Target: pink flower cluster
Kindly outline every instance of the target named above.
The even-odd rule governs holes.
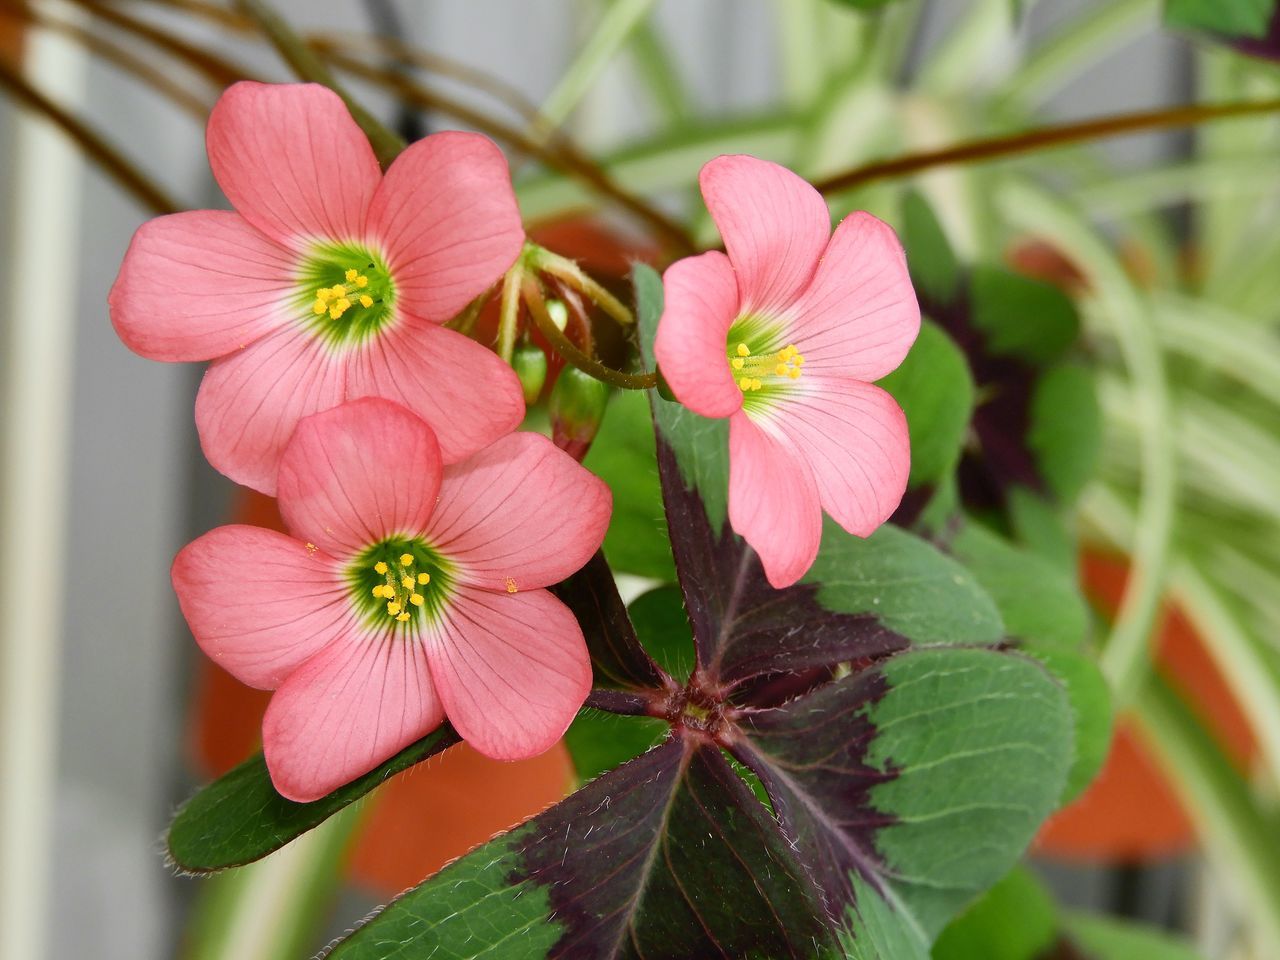
[[[337,96],[321,86],[238,83],[223,95],[209,118],[209,164],[235,212],[201,211],[156,218],[137,231],[110,296],[112,321],[121,339],[140,355],[164,361],[212,360],[197,396],[196,425],[210,463],[232,479],[277,497],[291,536],[242,525],[218,528],[186,547],[173,563],[174,588],[196,640],[213,659],[246,684],[275,691],[263,725],[264,753],[276,789],[297,802],[316,799],[366,772],[448,719],[463,736],[491,758],[514,759],[544,751],[560,737],[589,691],[591,672],[582,631],[568,609],[544,589],[578,569],[601,544],[612,506],[608,488],[540,435],[513,432],[525,415],[520,382],[495,353],[441,325],[497,282],[518,256],[525,238],[504,158],[488,139],[471,133],[436,133],[412,145],[382,174],[367,141]]]
[[[172,578],[184,614],[201,649],[241,681],[274,692],[262,729],[266,762],[278,792],[297,801],[315,800],[373,768],[448,719],[476,749],[493,758],[516,759],[544,751],[560,737],[590,691],[591,667],[581,629],[569,610],[545,589],[579,569],[601,545],[612,507],[608,488],[540,434],[513,432],[525,416],[520,383],[495,353],[442,325],[498,282],[522,250],[524,235],[505,160],[491,141],[470,133],[438,133],[410,145],[383,175],[367,141],[337,96],[321,86],[238,83],[223,95],[209,118],[209,164],[235,211],[197,211],[153,219],[135,234],[109,301],[120,339],[141,355],[163,361],[211,360],[196,402],[196,425],[209,462],[233,480],[277,497],[290,536],[248,526],[221,526],[181,550]],[[748,157],[720,157],[702,169],[701,189],[728,249],[678,261],[665,274],[666,303],[655,346],[660,368],[679,400],[701,415],[730,418],[729,520],[760,556],[769,582],[781,588],[804,576],[818,552],[824,510],[849,532],[866,537],[893,513],[905,487],[910,455],[905,420],[895,401],[870,383],[898,366],[918,331],[920,313],[892,230],[864,213],[848,217],[831,236],[827,205],[812,187],[784,168]]]

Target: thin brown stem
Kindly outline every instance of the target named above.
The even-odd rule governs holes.
[[[255,74],[242,65],[221,57],[151,24],[122,12],[101,0],[72,0],[96,17],[131,35],[143,40],[164,51],[186,66],[202,74],[220,89],[240,80],[258,78]]]
[[[0,58],[0,85],[27,106],[45,115],[75,141],[77,145],[140,202],[157,214],[177,213],[182,207],[117,149],[92,128],[51,100],[28,83],[21,73]]]
[[[569,364],[600,381],[624,389],[648,389],[657,386],[656,373],[631,374],[608,367],[579,350],[558,327],[548,312],[539,282],[534,274],[530,273],[524,277],[521,292],[535,324],[549,343]]]
[[[409,102],[425,108],[436,109],[505,143],[511,148],[534,157],[548,165],[565,171],[630,212],[647,225],[679,256],[696,252],[696,246],[683,227],[655,208],[617,186],[602,169],[590,161],[564,150],[563,145],[540,144],[516,128],[451,98],[433,91],[398,73],[372,66],[357,58],[342,54],[332,54],[329,59],[337,68],[390,89]]]
[[[1044,127],[1016,134],[972,140],[936,150],[926,151],[864,165],[818,182],[814,185],[824,193],[841,192],[873,182],[899,177],[942,166],[982,162],[1120,135],[1193,126],[1207,121],[1280,112],[1280,98],[1256,101],[1215,104],[1200,104],[1111,116],[1082,122]]]
[[[411,103],[446,114],[586,184],[597,193],[629,211],[661,238],[673,255],[680,256],[696,252],[698,247],[683,226],[648,203],[617,185],[602,168],[564,136],[556,136],[546,144],[537,143],[516,128],[449,97],[433,92],[392,70],[372,65],[340,51],[340,47],[326,40],[318,48],[332,64],[342,70],[391,90]],[[258,79],[247,68],[198,47],[151,24],[117,10],[102,0],[74,0],[77,4],[120,29],[149,42],[206,75],[221,88],[241,79]],[[424,54],[419,54],[425,70],[433,60],[437,69],[496,95],[502,82],[493,77],[482,83],[483,72]],[[247,20],[199,0],[149,0],[154,3],[181,8],[240,30]],[[501,94],[503,101],[516,108],[510,89]],[[518,111],[524,114],[532,106],[527,103]]]
[[[319,56],[291,27],[266,0],[236,0],[237,6],[248,16],[254,20],[275,48],[301,79],[322,84],[340,96],[354,119],[368,138],[384,171],[403,150],[406,145],[404,139],[387,127],[354,98],[339,82],[328,66]]]
[[[202,121],[208,114],[211,103],[176,83],[169,74],[157,69],[130,51],[108,40],[99,34],[62,20],[49,17],[26,5],[12,6],[0,7],[0,16],[31,24],[67,37],[140,81],[149,88],[163,95],[180,108]]]

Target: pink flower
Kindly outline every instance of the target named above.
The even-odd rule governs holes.
[[[312,801],[371,769],[439,725],[445,716],[474,748],[493,759],[515,760],[543,752],[561,736],[590,689],[591,667],[580,626],[567,608],[544,588],[575,572],[599,548],[610,517],[609,488],[539,434],[511,433],[461,463],[444,467],[434,432],[410,410],[370,397],[303,419],[283,454],[278,482],[280,511],[292,536],[240,524],[217,528],[185,547],[174,560],[173,580],[181,608],[199,645],[211,658],[247,685],[275,691],[264,718],[265,759],[278,792],[295,801]]]
[[[665,304],[654,349],[662,373],[678,399],[698,415],[730,419],[728,515],[733,528],[759,553],[768,581],[777,588],[793,584],[810,568],[820,546],[823,509],[850,534],[867,537],[894,512],[904,492],[909,469],[909,441],[904,414],[891,396],[871,383],[898,367],[919,332],[920,314],[901,247],[890,227],[864,212],[848,216],[831,235],[829,209],[814,187],[781,166],[747,156],[723,156],[709,162],[700,173],[701,191],[729,253],[710,252],[676,262],[664,274]]]
[[[368,142],[336,95],[318,84],[270,85],[241,81],[225,91],[210,115],[206,143],[213,173],[237,212],[197,211],[162,217],[144,224],[135,235],[110,295],[112,321],[124,344],[145,357],[167,361],[212,360],[196,401],[196,423],[208,461],[234,481],[274,494],[280,455],[299,419],[353,398],[378,395],[404,404],[433,425],[446,463],[456,462],[517,427],[525,409],[514,373],[489,350],[441,325],[497,280],[519,255],[524,235],[504,158],[492,142],[478,134],[437,133],[409,146],[383,176]]]

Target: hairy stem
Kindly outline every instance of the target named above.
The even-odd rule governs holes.
[[[572,260],[554,253],[535,244],[526,243],[524,256],[527,262],[537,270],[555,277],[587,296],[624,327],[634,325],[635,321],[633,313],[609,291],[587,274]]]
[[[657,378],[653,373],[630,374],[608,367],[579,350],[557,326],[548,311],[536,276],[529,274],[523,279],[522,294],[535,324],[554,349],[570,364],[585,373],[605,383],[624,389],[646,389],[656,386]]]

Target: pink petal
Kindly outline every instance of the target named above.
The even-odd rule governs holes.
[[[400,405],[375,397],[350,402],[300,420],[280,462],[278,493],[281,514],[291,532],[338,556],[349,556],[394,534],[418,536],[426,527],[441,486],[441,459],[435,436],[423,421]]]
[[[223,192],[242,216],[269,237],[295,248],[310,240],[358,240],[364,238],[366,215],[382,174],[369,143],[337,95],[318,84],[266,84],[243,81],[229,87],[214,106],[209,119],[206,142],[210,165]]]
[[[379,396],[401,403],[425,420],[437,437],[445,464],[457,462],[518,427],[524,416],[523,393],[513,370],[488,349],[461,334],[411,316],[402,316],[396,327],[371,340],[354,360],[350,372],[349,397]]]
[[[466,582],[497,591],[534,589],[556,583],[578,570],[601,545],[612,512],[609,487],[540,434],[524,432],[507,435],[466,460],[446,469],[438,506],[425,539],[459,565],[459,577]]]
[[[806,361],[805,370],[845,375],[869,382],[879,379],[898,367],[915,340],[920,326],[920,311],[908,271],[904,252],[892,228],[869,214],[860,212],[850,215],[837,227],[812,283],[795,307],[796,319],[790,335]]]
[[[784,440],[775,435],[778,425],[770,419],[760,424],[741,412],[730,418],[730,464],[728,512],[731,525],[759,554],[767,579],[776,588],[786,587],[797,581],[811,566],[819,549],[822,521],[818,490],[809,467]]]
[[[251,526],[235,525],[216,528],[187,545],[174,560],[171,577],[183,613],[199,646],[211,659],[247,685],[273,690],[295,669],[351,625],[352,613],[349,593],[335,559],[281,533]]]
[[[345,397],[347,375],[343,358],[331,354],[310,336],[291,326],[268,336],[240,352],[215,361],[206,372],[196,400],[195,417],[202,447],[210,463],[230,479],[269,495],[275,495],[279,462],[285,445],[301,417],[339,404]]]
[[[435,690],[422,641],[394,633],[372,633],[360,631],[339,638],[289,676],[270,701],[263,721],[263,743],[266,762],[276,791],[297,803],[316,800],[365,773],[439,726],[444,711]]]
[[[545,590],[497,594],[466,585],[459,587],[444,619],[426,634],[432,675],[450,721],[473,748],[494,759],[515,760],[535,755],[551,747],[565,731],[590,690],[591,668],[581,629],[567,607]]]
[[[796,390],[778,405],[777,420],[781,431],[807,461],[815,477],[822,506],[848,533],[867,537],[895,511],[906,489],[910,463],[910,446],[906,417],[893,397],[878,387],[849,378],[813,375],[807,365]]]
[[[748,155],[720,156],[703,166],[699,179],[704,200],[720,232],[737,275],[742,311],[786,309],[809,282],[830,237],[831,218],[824,199],[810,184],[784,167]]]
[[[236,351],[290,320],[296,258],[251,227],[237,214],[224,211],[195,211],[159,217],[148,221],[135,233],[109,297],[111,320],[119,337],[131,350],[147,358],[166,361],[206,360]]]
[[[447,321],[499,279],[514,262],[524,243],[524,232],[505,157],[491,140],[474,133],[438,132],[412,144],[391,164],[369,210],[369,230],[385,250],[400,306],[409,313],[437,323]]]
[[[727,417],[742,406],[742,393],[736,385],[727,357],[727,334],[739,311],[737,280],[728,257],[715,251],[677,261],[663,275],[664,306],[654,344],[654,352],[663,376],[681,402],[704,417]]]

